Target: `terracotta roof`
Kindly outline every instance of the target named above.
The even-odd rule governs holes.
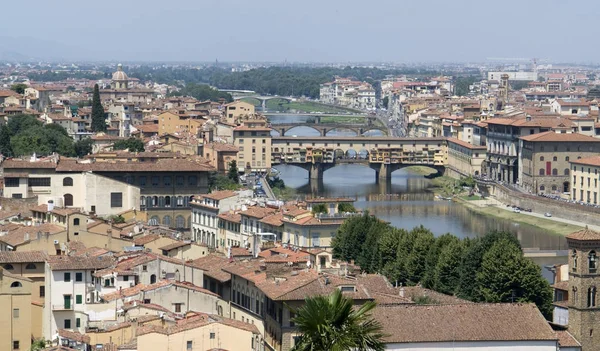
[[[200,314],[181,320],[177,321],[177,324],[172,326],[164,327],[157,325],[146,325],[138,328],[138,336],[153,333],[158,333],[166,335],[170,335],[193,329],[204,327],[214,323],[217,323],[243,330],[256,334],[260,334],[260,333],[256,325],[219,316],[215,315]]]
[[[82,334],[64,329],[58,329],[58,334],[61,338],[65,338],[71,340],[83,343],[88,344],[91,342],[90,337],[84,334]]]
[[[189,245],[191,245],[191,242],[181,241],[176,241],[172,243],[159,248],[159,250],[163,250],[168,251],[182,247]]]
[[[136,129],[144,133],[158,133],[159,131],[159,126],[160,125],[152,123],[154,124],[144,124],[135,126]]]
[[[271,208],[265,207],[264,208],[260,207],[251,207],[246,210],[240,212],[239,211],[240,215],[244,215],[250,217],[261,219],[270,214],[274,213],[276,210]]]
[[[222,200],[237,195],[237,191],[227,190],[223,190],[221,191],[214,191],[208,194],[204,194],[200,197],[216,200]]]
[[[260,222],[274,226],[278,227],[283,225],[282,218],[283,220],[283,214],[279,212],[271,215],[268,215],[261,219]]]
[[[568,234],[566,237],[567,239],[583,241],[600,241],[600,232],[596,232],[587,228],[582,230]]]
[[[108,301],[112,301],[121,298],[136,296],[142,292],[152,291],[157,289],[171,286],[175,286],[177,288],[184,288],[209,295],[213,296],[218,297],[218,295],[208,290],[188,282],[182,282],[171,280],[162,280],[152,284],[148,285],[142,284],[137,284],[136,286],[119,290],[111,293],[106,294],[101,296],[103,300]]]
[[[4,235],[0,236],[0,241],[12,246],[17,246],[33,240],[37,240],[37,233],[40,232],[43,236],[47,231],[50,235],[66,231],[64,227],[49,223],[45,223],[38,226],[20,226],[8,231],[8,233]],[[1,232],[5,226],[0,227]]]
[[[83,172],[87,171],[102,172],[171,172],[174,170],[181,172],[198,172],[213,171],[214,167],[206,163],[202,163],[187,159],[175,158],[173,159],[158,159],[153,162],[105,162],[79,163],[75,161],[60,161],[56,169],[60,172]]]
[[[1,164],[4,169],[24,168],[22,169],[37,169],[41,168],[48,169],[56,168],[57,164],[51,161],[41,161],[31,162],[26,160],[8,159]]]
[[[449,137],[448,139],[447,137],[448,142],[460,145],[469,149],[473,149],[484,150],[488,148],[485,146],[480,146],[474,145],[464,141],[460,140],[456,138]]]
[[[218,215],[219,218],[230,222],[237,223],[241,223],[241,216],[239,213],[229,212],[225,212],[227,213],[222,213]]]
[[[600,156],[588,156],[590,157],[586,157],[579,159],[570,161],[570,163],[586,165],[600,167]]]
[[[569,285],[568,281],[561,281],[551,285],[554,288],[559,290],[568,291],[569,289],[568,290]]]
[[[546,132],[538,133],[520,137],[520,139],[530,142],[593,142],[600,143],[600,139],[578,133],[557,133],[553,131],[548,131]]]
[[[74,256],[49,256],[47,262],[52,270],[95,270],[107,268],[115,263],[114,258],[105,256],[94,257]]]
[[[134,244],[137,246],[142,246],[149,243],[154,241],[160,238],[161,236],[158,234],[148,234],[135,238],[134,240]]]
[[[0,263],[14,263],[45,262],[48,256],[46,252],[42,251],[0,251]]]
[[[238,148],[234,145],[225,143],[210,143],[205,146],[205,147],[210,148],[218,152],[238,152]]]
[[[383,340],[387,343],[409,343],[479,341],[550,341],[559,339],[534,304],[494,304],[479,303],[475,304],[443,305],[380,305],[374,310],[373,317],[383,325],[383,333],[388,335]]]
[[[204,270],[204,275],[208,276],[221,282],[226,282],[231,279],[231,275],[228,273],[223,271],[222,268],[230,264],[229,259],[224,256],[213,254],[208,255],[194,260],[187,263],[191,266]]]
[[[555,332],[558,338],[559,346],[567,348],[568,347],[581,347],[581,344],[566,330],[557,330]]]

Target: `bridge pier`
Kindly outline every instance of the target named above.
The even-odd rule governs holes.
[[[322,128],[321,131],[321,136],[324,137],[326,136],[327,130],[326,128]]]
[[[317,162],[319,163],[314,163],[310,164],[309,173],[309,178],[311,181],[314,180],[318,180],[322,181],[323,177],[323,173],[327,170],[335,166],[335,164],[333,163],[323,163]]]
[[[265,112],[266,112],[266,99],[262,99],[261,102],[262,111]]]

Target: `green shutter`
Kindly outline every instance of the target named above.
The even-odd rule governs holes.
[[[76,304],[82,304],[82,295],[76,295]]]

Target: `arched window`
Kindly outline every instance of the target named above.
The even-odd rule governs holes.
[[[183,197],[182,196],[178,196],[176,200],[177,202],[177,207],[183,207],[184,205]]]
[[[572,251],[573,265],[573,270],[576,270],[578,267],[578,260],[577,251],[575,250]]]
[[[597,267],[597,259],[595,251],[592,250],[588,255],[588,267],[590,272],[595,272]]]
[[[557,186],[556,185],[552,185],[552,191],[556,191],[557,190]]]
[[[154,274],[153,273],[150,277],[150,284],[152,284],[156,283],[156,275]]]
[[[158,206],[158,196],[153,196],[152,199],[152,206],[154,207]]]
[[[31,263],[29,263],[26,265],[26,269],[29,270],[35,270],[37,268],[35,264]]]
[[[557,156],[554,156],[553,159],[553,161],[557,161]]]
[[[80,225],[80,219],[78,218],[74,218],[73,221],[73,225],[76,226]]]
[[[170,207],[171,205],[171,198],[170,196],[166,196],[165,199],[165,207]]]
[[[564,171],[564,175],[567,176],[571,173],[570,172],[569,168],[565,168]]]
[[[64,197],[64,207],[73,206],[73,195],[69,194],[65,194]]]
[[[544,185],[540,185],[539,189],[541,190],[539,191],[545,191],[545,186]]]
[[[570,159],[569,155],[568,157],[567,155],[565,158],[565,161],[569,161]]]
[[[10,285],[11,288],[15,288],[22,287],[22,284],[19,282],[16,281],[14,282]]]
[[[65,177],[63,180],[63,186],[73,186],[73,179],[70,177]]]
[[[540,156],[540,161],[544,161],[544,156]]]
[[[185,218],[182,216],[180,215],[176,217],[175,226],[177,228],[185,228]]]
[[[588,288],[587,305],[587,307],[595,307],[596,292],[596,288],[593,286]]]
[[[545,170],[542,168],[540,168],[539,171],[539,175],[541,176],[545,175]]]
[[[155,215],[156,216],[152,216],[150,220],[152,226],[153,225],[160,225],[160,221],[159,217]]]
[[[2,267],[6,270],[12,270],[15,268],[10,264],[6,264]]]
[[[146,207],[146,198],[145,196],[141,196],[140,199],[140,207]]]
[[[555,167],[552,171],[552,175],[554,175],[554,176],[558,175],[558,171]]]
[[[167,215],[163,217],[163,223],[165,226],[169,226],[170,228],[171,224],[171,217]]]

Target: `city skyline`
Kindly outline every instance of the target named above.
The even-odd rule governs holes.
[[[55,4],[41,3],[26,11],[22,4],[13,2],[5,5],[6,13],[26,13],[27,17],[9,15],[0,26],[5,34],[0,36],[0,60],[50,60],[210,62],[216,59],[223,62],[381,62],[407,63],[412,62],[483,62],[489,57],[541,58],[553,62],[593,63],[600,52],[592,44],[594,37],[594,19],[600,8],[592,2],[582,1],[577,5],[555,1],[503,2],[501,7],[470,1],[413,3],[382,1],[368,5],[352,1],[304,1],[301,6],[268,0],[252,3],[239,0],[193,2],[186,0],[171,1],[168,8],[154,3],[104,1],[101,7],[68,0],[58,9]],[[569,14],[569,23],[553,18],[560,13]]]

